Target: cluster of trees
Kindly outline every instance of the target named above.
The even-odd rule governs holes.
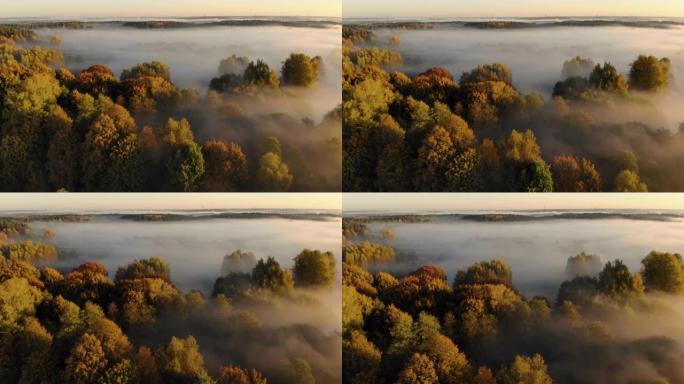
[[[523,94],[514,86],[511,71],[503,64],[482,65],[456,78],[447,68],[435,67],[411,77],[400,71],[402,62],[401,53],[372,45],[373,31],[357,26],[345,26],[343,48],[343,186],[346,191],[530,191],[590,192],[607,191],[646,191],[652,183],[657,190],[679,190],[681,186],[667,179],[682,155],[674,149],[684,143],[683,136],[652,128],[640,123],[618,124],[599,122],[593,115],[619,114],[619,108],[642,107],[648,104],[648,96],[666,90],[671,79],[670,60],[641,55],[632,63],[628,79],[609,63],[595,64],[590,59],[576,58],[564,63],[563,80],[555,86],[552,102],[546,103],[539,93]],[[663,158],[646,162],[637,158],[649,158],[654,147],[664,150]]]
[[[684,264],[679,254],[652,252],[642,260],[642,271],[634,274],[619,260],[605,263],[596,275],[583,275],[597,258],[583,253],[568,260],[568,269],[579,275],[561,285],[554,303],[543,297],[525,298],[513,286],[512,271],[505,262],[498,260],[477,263],[456,273],[452,284],[447,284],[447,274],[437,266],[424,266],[400,279],[385,272],[371,273],[357,265],[345,262],[343,268],[343,383],[416,383],[531,384],[608,382],[615,379],[627,382],[661,383],[680,382],[684,374],[670,358],[683,352],[676,341],[663,337],[639,339],[630,327],[628,341],[615,336],[610,326],[610,319],[624,320],[630,316],[662,314],[672,317],[672,309],[657,308],[663,296],[684,293]],[[641,368],[632,369],[621,363],[626,361]]]
[[[34,43],[23,43],[27,29],[3,27],[0,44],[0,163],[1,191],[244,191],[339,190],[341,174],[339,127],[341,123],[341,112],[333,109],[318,125],[309,119],[299,120],[286,115],[249,115],[242,105],[264,104],[275,98],[287,99],[287,94],[278,91],[280,82],[276,74],[262,60],[245,62],[245,58],[231,57],[221,63],[220,70],[229,73],[211,81],[211,89],[204,98],[194,89],[180,89],[172,82],[169,67],[158,61],[139,64],[122,72],[118,78],[107,65],[94,65],[75,74],[63,66],[63,52]],[[321,69],[321,58],[294,53],[283,63],[282,84],[309,87],[317,82]],[[238,75],[231,72],[244,63],[244,74]],[[321,161],[322,167],[314,167],[308,161],[314,158]],[[289,136],[293,132],[306,134],[306,138]],[[241,131],[247,129],[251,133],[242,135]],[[197,142],[200,135],[206,141]]]
[[[395,252],[393,248],[384,245],[371,243],[365,240],[364,242],[347,244],[343,247],[343,261],[347,263],[359,265],[365,265],[387,263],[395,262]]]
[[[335,279],[335,258],[333,253],[305,249],[296,257],[292,271],[282,268],[278,262],[272,257],[256,261],[254,255],[249,252],[236,251],[225,257],[223,266],[224,276],[218,278],[215,282],[212,293],[212,297],[222,297],[234,301],[250,301],[271,300],[274,296],[283,299],[295,299],[302,298],[295,289],[300,288],[328,289],[332,287]]]
[[[605,101],[606,93],[624,97],[628,95],[631,90],[646,92],[659,92],[667,89],[671,78],[671,61],[667,58],[659,59],[653,56],[641,55],[631,64],[628,81],[611,63],[596,64],[589,58],[576,57],[564,63],[562,73],[564,80],[559,82],[555,85],[553,95],[570,100],[580,99]]]
[[[271,372],[258,371],[243,354],[221,352],[228,346],[256,344],[258,348],[281,348],[273,343],[276,337],[285,342],[292,337],[312,338],[311,345],[331,343],[314,329],[292,329],[287,326],[265,328],[258,316],[233,295],[220,294],[207,299],[200,291],[192,290],[184,293],[172,282],[170,265],[161,258],[141,259],[119,268],[112,279],[106,267],[96,262],[87,262],[65,273],[47,266],[37,267],[31,262],[45,259],[37,254],[33,257],[17,256],[13,247],[7,255],[5,246],[19,243],[3,243],[3,254],[0,258],[0,380],[4,383],[153,383],[260,384],[273,383],[296,384],[326,382],[335,375],[299,356],[285,357],[285,366],[268,367]],[[332,253],[304,249],[295,259],[293,274],[284,270],[271,258],[257,262],[252,275],[252,297],[288,293],[294,298],[294,287],[331,289],[334,278],[335,262]],[[312,301],[300,293],[302,299],[311,305]],[[283,353],[292,352],[296,347],[285,348]],[[207,352],[211,353],[211,359],[204,359]],[[25,248],[21,252],[36,251]]]
[[[312,58],[302,53],[292,53],[284,62],[281,69],[281,77],[262,60],[256,62],[250,61],[247,57],[232,55],[219,63],[219,77],[212,79],[210,85],[210,89],[218,92],[237,93],[248,93],[261,92],[265,89],[279,90],[281,84],[287,86],[314,87],[321,76],[322,64],[322,58],[318,56]]]

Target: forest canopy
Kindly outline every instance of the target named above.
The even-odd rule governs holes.
[[[684,262],[679,254],[652,251],[643,259],[641,271],[633,272],[619,259],[603,263],[599,256],[582,253],[567,259],[568,279],[559,286],[555,297],[525,297],[515,287],[514,271],[502,260],[483,261],[453,272],[453,281],[447,281],[447,273],[436,265],[426,265],[401,277],[384,272],[376,265],[373,273],[356,264],[345,262],[343,268],[343,383],[443,384],[454,383],[481,384],[526,384],[623,382],[628,383],[676,383],[684,379],[684,372],[678,362],[684,351],[681,345],[681,315],[679,311],[684,275]],[[664,329],[654,330],[652,324],[661,324]]]
[[[244,191],[339,191],[341,187],[341,113],[339,107],[330,111],[319,122],[307,117],[301,118],[269,110],[269,104],[287,105],[300,102],[302,89],[316,87],[323,70],[322,58],[295,52],[283,60],[282,68],[273,69],[261,59],[232,55],[218,63],[217,77],[207,80],[210,90],[203,96],[194,88],[181,89],[173,83],[173,68],[155,59],[126,68],[117,76],[110,67],[96,63],[84,68],[65,68],[58,35],[44,41],[33,31],[35,26],[0,25],[0,163],[1,191],[204,191],[217,192]]]
[[[195,289],[183,291],[174,282],[172,266],[161,257],[141,258],[118,267],[112,276],[106,266],[96,261],[88,261],[74,267],[64,267],[74,260],[67,251],[49,243],[61,237],[60,232],[50,228],[51,236],[21,228],[28,220],[20,218],[2,219],[0,237],[0,382],[5,383],[119,383],[288,384],[341,382],[339,326],[331,320],[330,307],[325,301],[339,289],[334,253],[306,248],[294,257],[294,267],[290,270],[271,257],[257,259],[254,253],[240,250],[227,254],[221,275],[215,279],[211,295]],[[303,321],[291,315],[290,310],[311,320]]]
[[[415,57],[409,66],[400,53],[402,42],[396,39],[388,43],[376,36],[377,28],[412,29],[433,28],[429,23],[409,24],[344,25],[343,30],[343,185],[344,191],[398,191],[595,192],[608,191],[631,192],[684,190],[684,184],[674,177],[684,157],[684,134],[650,123],[662,115],[653,102],[675,87],[671,60],[644,54],[634,58],[627,73],[621,73],[609,62],[598,63],[586,57],[569,58],[563,65],[549,101],[538,93],[525,94],[516,87],[515,74],[503,63],[486,63],[456,74],[444,67],[416,69]]]

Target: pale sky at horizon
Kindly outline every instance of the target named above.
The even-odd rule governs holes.
[[[185,16],[189,17],[204,16],[302,16],[341,17],[341,0],[198,0],[193,1],[181,0],[121,0],[106,2],[87,0],[25,0],[21,1],[6,1],[0,10],[0,18],[25,17],[73,18],[86,17],[102,17],[106,18],[121,17],[178,17]]]
[[[341,198],[339,193],[161,193],[157,194],[149,193],[109,193],[105,194],[91,193],[6,193],[0,195],[0,211],[42,211],[46,212],[57,211],[114,211],[137,210],[178,210],[201,209],[296,209],[315,210],[324,209],[341,210]]]
[[[680,0],[559,0],[550,1],[546,0],[425,0],[421,1],[409,0],[343,0],[343,18],[350,18],[368,17],[373,18],[426,18],[430,17],[447,18],[470,17],[533,17],[556,16],[640,16],[663,17],[684,17],[684,2]]]
[[[538,194],[532,193],[383,193],[356,193],[344,195],[342,205],[344,213],[356,211],[395,212],[443,211],[510,210],[547,210],[574,209],[578,210],[605,209],[684,210],[684,194],[670,193],[648,193],[644,194],[632,193],[571,194],[557,193]]]

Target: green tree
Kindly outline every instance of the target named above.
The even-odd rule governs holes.
[[[13,277],[0,282],[0,332],[10,330],[19,326],[20,322],[26,318],[31,316],[35,313],[36,307],[42,299],[42,295],[39,289],[30,285],[26,279],[18,277]]]
[[[622,170],[615,178],[614,184],[616,192],[648,192],[648,188],[646,184],[640,181],[640,177],[636,172],[629,170]]]
[[[521,356],[516,356],[515,360],[509,365],[503,367],[497,374],[497,382],[500,384],[552,384],[552,380],[547,371],[547,367],[541,355],[537,354],[531,357]]]
[[[28,146],[21,138],[15,135],[8,135],[3,137],[0,143],[0,179],[2,179],[2,184],[0,188],[5,191],[12,191],[16,192],[25,190],[28,180],[28,175],[26,171],[27,164],[31,163],[31,157]]]
[[[429,357],[434,364],[435,370],[439,379],[439,383],[448,384],[455,384],[464,382],[469,371],[469,364],[466,357],[448,337],[437,333],[422,344],[421,349],[425,355]]]
[[[273,152],[266,152],[260,159],[260,166],[257,172],[257,182],[261,190],[267,192],[281,192],[288,191],[292,185],[294,179],[293,175],[290,174],[289,167],[284,163],[279,155]]]
[[[168,282],[170,281],[170,265],[164,260],[159,258],[151,257],[153,258],[136,260],[125,267],[119,267],[116,273],[115,280],[117,281],[133,279],[148,278],[160,278]]]
[[[167,189],[171,191],[176,191],[189,192],[196,191],[199,187],[199,183],[205,171],[205,163],[200,146],[195,143],[175,148],[171,153],[166,163],[167,170],[169,177],[167,181]]]
[[[335,275],[335,258],[332,252],[322,252],[318,250],[314,250],[304,249],[295,259],[295,263],[293,268],[295,283],[301,287],[324,287],[328,288],[332,286]]]
[[[289,291],[293,286],[292,278],[289,271],[282,269],[277,261],[272,257],[268,257],[266,260],[260,259],[252,272],[251,278],[254,285],[258,287],[267,289],[278,292],[279,291]]]
[[[635,280],[634,276],[630,272],[627,266],[620,260],[614,260],[616,261],[606,263],[603,269],[599,274],[598,283],[598,287],[600,292],[613,298],[627,298],[641,293],[639,285]]]
[[[263,60],[259,60],[255,63],[251,61],[246,68],[243,75],[244,79],[248,84],[261,87],[266,87],[276,89],[279,87],[279,83],[277,75]]]
[[[365,334],[361,331],[352,331],[348,339],[346,337],[343,341],[343,384],[360,384],[377,382],[381,372],[381,353],[377,347],[366,338]]]
[[[475,263],[465,270],[458,270],[458,271],[454,279],[454,286],[469,284],[501,284],[512,287],[512,271],[505,261],[499,260],[491,260],[491,261]]]
[[[636,90],[650,92],[662,90],[668,87],[670,78],[671,64],[670,60],[666,58],[659,59],[653,56],[640,55],[631,65],[629,76],[629,81],[630,87]]]
[[[590,84],[595,88],[603,91],[612,92],[625,95],[627,92],[627,84],[623,76],[619,74],[614,66],[606,62],[603,66],[599,65],[596,65],[589,78]]]
[[[289,85],[309,87],[315,84],[319,79],[322,62],[321,56],[317,56],[312,58],[302,53],[292,53],[287,60],[283,63],[281,71],[283,84]]]
[[[205,384],[210,384],[213,382],[204,367],[204,360],[199,350],[199,346],[196,340],[192,335],[184,339],[173,336],[167,345],[160,347],[156,352],[156,357],[163,382],[173,384],[184,384],[188,383]]]
[[[505,147],[505,158],[511,173],[509,182],[512,189],[516,191],[537,192],[551,192],[553,188],[553,181],[550,168],[541,157],[541,150],[532,131],[528,130],[521,134],[514,129],[506,140]]]
[[[662,253],[653,251],[641,261],[642,265],[642,269],[641,274],[643,278],[646,289],[650,291],[660,291],[672,294],[684,292],[684,265],[681,255],[669,253]]]
[[[371,298],[359,292],[353,286],[343,285],[342,288],[342,321],[344,330],[361,329],[364,323],[364,316],[368,314],[371,311],[373,303]]]

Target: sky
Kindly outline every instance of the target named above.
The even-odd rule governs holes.
[[[2,2],[0,9],[0,18],[27,17],[73,18],[86,17],[149,17],[162,16],[166,17],[179,16],[308,16],[341,17],[341,0],[196,0],[192,1],[184,0],[125,0],[109,1],[87,0],[9,0]]]
[[[341,199],[340,194],[334,193],[163,193],[156,194],[146,193],[109,193],[105,194],[91,193],[8,193],[0,195],[0,211],[29,211],[46,212],[113,211],[142,210],[173,210],[206,209],[296,209],[317,210],[328,209],[341,210]]]
[[[368,17],[373,18],[425,18],[429,17],[448,18],[471,17],[533,17],[556,16],[645,16],[684,17],[684,1],[680,0],[525,0],[426,0],[419,1],[410,0],[343,0],[343,18],[349,18]]]
[[[443,212],[486,210],[547,210],[575,209],[579,210],[600,209],[606,210],[613,209],[677,210],[684,210],[684,194],[673,193],[669,194],[654,193],[640,194],[605,193],[597,194],[570,194],[558,193],[546,194],[524,193],[431,193],[427,194],[417,193],[408,194],[404,193],[357,193],[344,195],[342,205],[344,213],[357,211],[394,212],[445,211]]]

